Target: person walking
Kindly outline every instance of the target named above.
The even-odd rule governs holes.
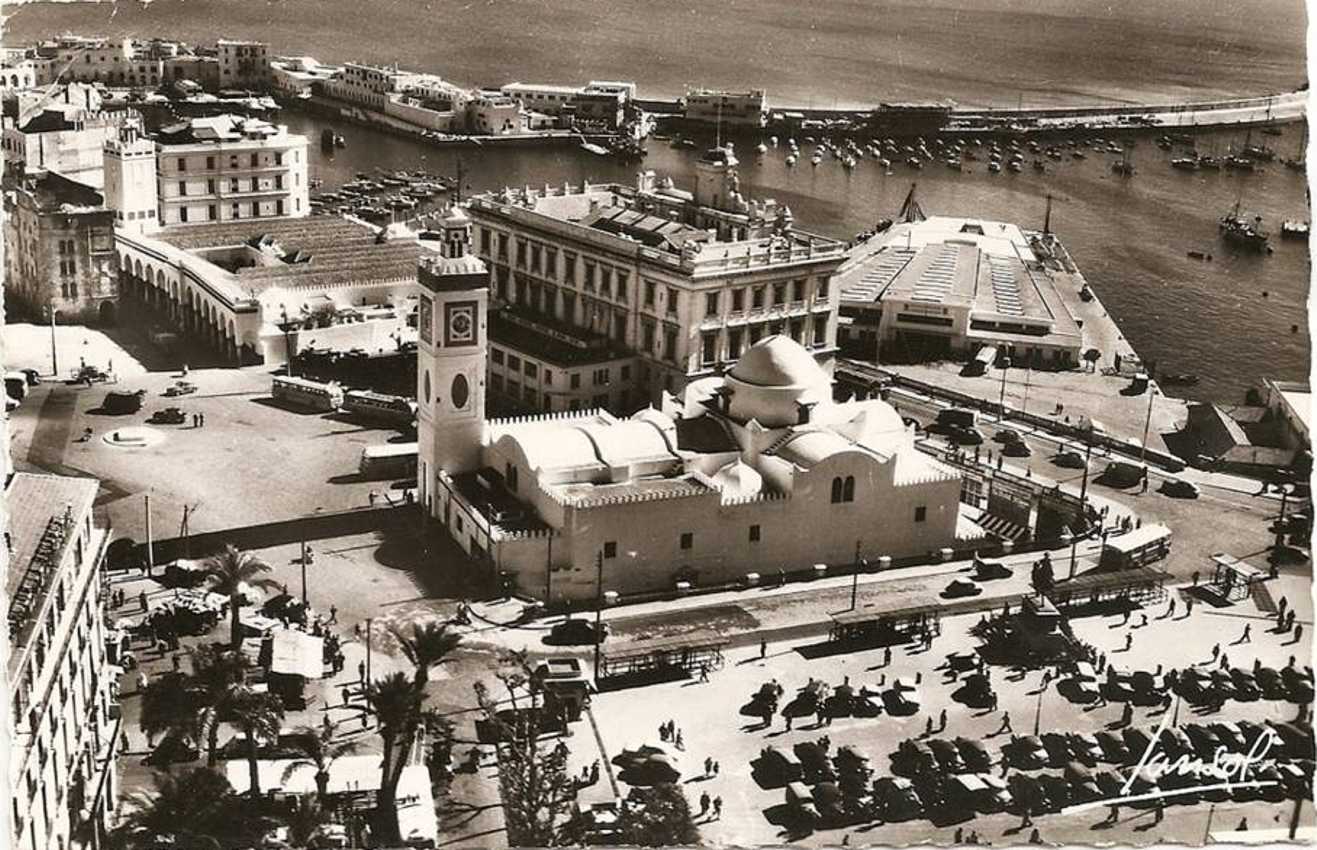
[[[766,640],[761,640],[759,648],[759,658],[762,660],[766,658],[767,643]]]
[[[933,733],[933,719],[931,715],[926,719],[925,737],[931,737]]]
[[[1133,709],[1131,704],[1127,702],[1124,705],[1122,710],[1121,723],[1122,726],[1127,726],[1131,725],[1133,717]]]
[[[1176,611],[1176,600],[1173,596],[1169,602],[1166,617],[1168,619],[1173,619]]]
[[[676,730],[674,742],[677,749],[684,751],[684,741],[682,731],[680,729]]]
[[[1278,604],[1278,611],[1282,619],[1285,615],[1289,605],[1287,597],[1282,596]]]
[[[704,763],[704,775],[710,778],[713,774],[713,761],[711,757],[706,756]]]
[[[939,731],[945,731],[947,726],[948,718],[946,708],[941,708],[939,715]]]
[[[711,798],[707,791],[704,791],[699,798],[700,810],[700,815],[703,816],[709,811],[711,803]]]
[[[1131,613],[1128,609],[1124,612],[1121,624],[1123,626],[1128,624],[1130,619]]]
[[[1125,636],[1125,644],[1124,651],[1128,652],[1131,650],[1133,639],[1132,632],[1127,632]]]
[[[1119,805],[1115,804],[1112,804],[1107,818],[1103,823],[1112,824],[1117,823],[1119,818]]]
[[[1246,623],[1243,630],[1239,643],[1251,643],[1251,624]]]
[[[147,601],[147,595],[145,590],[139,592],[139,600],[141,611],[145,612],[148,608]]]
[[[1001,725],[998,731],[998,734],[1009,733],[1013,732],[1009,711],[1003,712]]]
[[[712,801],[713,811],[713,819],[720,820],[723,804],[721,796],[715,796]]]
[[[364,685],[366,674],[366,665],[364,659],[358,662],[358,667],[359,679]]]
[[[1186,606],[1185,617],[1187,618],[1191,616],[1194,604],[1194,597],[1190,596],[1186,598]]]
[[[1229,663],[1228,654],[1222,652],[1220,664],[1220,669],[1224,670],[1229,667]]]
[[[883,657],[883,667],[889,667],[891,663],[892,659],[892,651],[890,647],[885,647]]]
[[[1290,642],[1296,643],[1300,642],[1302,637],[1303,632],[1303,628],[1302,624],[1299,624],[1294,627],[1294,639]]]
[[[1023,808],[1022,817],[1022,821],[1020,826],[1020,830],[1031,827],[1033,823],[1031,816],[1031,807],[1026,804]]]
[[[1218,643],[1213,646],[1211,654],[1212,662],[1215,662],[1219,659],[1221,652],[1220,644]]]

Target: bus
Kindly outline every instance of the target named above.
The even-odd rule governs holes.
[[[338,409],[343,404],[343,392],[337,383],[322,383],[301,378],[280,376],[275,376],[272,385],[272,395],[274,399],[285,404],[315,411],[330,412]]]
[[[409,425],[414,421],[417,408],[416,403],[404,397],[378,393],[367,390],[349,390],[343,394],[342,411],[362,419],[373,420],[405,425]]]
[[[997,358],[998,350],[995,346],[984,345],[965,366],[961,374],[965,376],[983,376],[995,363]]]
[[[390,443],[368,446],[363,449],[358,470],[364,479],[397,479],[415,475],[418,462],[418,442]]]
[[[1168,557],[1171,548],[1172,532],[1168,527],[1162,524],[1149,524],[1121,535],[1110,538],[1103,546],[1099,563],[1104,569],[1121,570],[1142,567]]]

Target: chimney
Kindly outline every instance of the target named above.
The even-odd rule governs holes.
[[[797,425],[804,425],[809,424],[813,407],[816,405],[816,402],[801,402],[797,401],[798,415],[798,420]]]

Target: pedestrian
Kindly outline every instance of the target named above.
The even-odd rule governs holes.
[[[1133,715],[1133,709],[1131,704],[1127,702],[1123,707],[1121,721],[1121,726],[1128,726],[1132,723]]]
[[[350,688],[346,685],[344,685],[341,690],[342,697],[344,706],[348,706],[351,701],[351,693]]]
[[[359,661],[358,666],[359,680],[363,683],[365,682],[366,674],[366,668],[365,661]]]
[[[931,715],[926,720],[925,736],[930,738],[933,733],[933,719]]]
[[[759,650],[759,657],[762,661],[762,659],[766,658],[766,654],[767,646],[766,640],[761,640]]]
[[[1029,844],[1040,845],[1043,843],[1038,829],[1034,828],[1030,833]]]
[[[1147,627],[1148,623],[1148,617],[1146,613],[1142,613],[1139,628]]]
[[[1236,831],[1246,831],[1249,829],[1248,824],[1247,817],[1241,819]]]
[[[850,834],[846,833],[843,837],[841,844],[841,846],[849,846],[850,838]]]
[[[1031,810],[1030,806],[1026,804],[1023,808],[1022,819],[1020,830],[1030,827],[1034,824],[1031,817]]]
[[[1289,668],[1294,668],[1296,659],[1294,655],[1290,655],[1286,667]]]
[[[1190,596],[1186,598],[1186,607],[1185,618],[1189,617],[1192,613],[1192,610],[1195,602],[1194,597]]]
[[[1164,804],[1162,801],[1158,801],[1155,810],[1154,824],[1160,824],[1164,818]]]
[[[961,844],[963,841],[963,827],[957,827],[954,833],[954,839],[953,843],[957,845]]]
[[[1284,617],[1288,607],[1288,598],[1283,595],[1278,604],[1278,610],[1281,616]]]
[[[977,832],[972,830],[969,835],[967,839],[967,843],[972,844],[978,844],[979,842]]]
[[[1251,643],[1251,624],[1245,624],[1239,643]]]
[[[712,806],[713,804],[714,819],[720,819],[723,803],[721,796],[716,796],[713,800]]]
[[[1220,664],[1220,669],[1224,670],[1228,668],[1229,666],[1228,654],[1222,653]]]
[[[704,775],[710,778],[713,774],[713,761],[711,757],[706,756],[704,763]]]
[[[1216,662],[1219,659],[1221,651],[1219,642],[1213,646],[1211,654],[1212,658],[1212,662]]]
[[[946,708],[941,708],[939,716],[939,731],[945,731],[947,726],[948,718]]]
[[[1118,822],[1119,816],[1119,805],[1113,803],[1110,807],[1110,811],[1105,823],[1112,824]]]
[[[1121,623],[1122,626],[1127,625],[1130,619],[1130,614],[1131,612],[1127,609],[1124,613]]]
[[[998,707],[998,698],[995,692],[990,696],[990,711],[996,711]]]
[[[922,671],[916,671],[915,678],[915,685],[921,684],[922,678]]]
[[[1296,616],[1296,612],[1291,609],[1286,616],[1286,623],[1285,630],[1288,631],[1294,626]]]
[[[330,611],[330,615],[327,621],[326,620],[327,624],[337,624],[337,609],[335,605],[331,605]]]
[[[786,731],[791,731],[793,726],[793,721],[794,719],[792,715],[786,714],[788,715],[784,715],[786,722]]]
[[[883,657],[883,666],[885,667],[890,666],[892,659],[892,651],[890,647],[885,647]]]
[[[1169,602],[1166,618],[1170,619],[1174,617],[1176,609],[1176,600],[1173,596]]]
[[[1197,587],[1199,583],[1200,577],[1199,571],[1194,571],[1192,574],[1192,586]]]
[[[1013,732],[1009,711],[1004,711],[1003,713],[1001,726],[997,733],[999,734]]]
[[[699,801],[700,805],[700,815],[703,816],[708,812],[711,804],[711,798],[707,791],[706,791],[701,794]]]
[[[709,682],[709,664],[701,664],[699,680],[701,683],[705,683]]]
[[[139,601],[141,609],[143,612],[147,610],[147,595],[144,590],[139,593]]]
[[[713,775],[715,776],[719,775],[720,771],[720,765],[718,761],[714,759],[713,764]]]
[[[1292,642],[1297,643],[1301,641],[1303,630],[1302,624],[1294,626],[1294,637]]]
[[[174,672],[179,672],[181,669],[181,659],[179,655],[175,654],[171,658],[171,659]]]
[[[1100,653],[1098,657],[1098,665],[1097,672],[1101,673],[1105,670],[1107,661],[1107,657],[1105,653]]]
[[[675,734],[675,744],[676,748],[680,750],[684,750],[684,743],[682,731],[678,729]]]
[[[1133,639],[1131,632],[1127,632],[1125,638],[1126,638],[1125,645],[1125,651],[1130,651],[1132,644]]]

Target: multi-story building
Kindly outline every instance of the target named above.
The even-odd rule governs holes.
[[[300,217],[310,214],[306,138],[260,120],[231,115],[195,119],[162,129],[156,139],[158,219],[162,225],[231,221],[240,219]]]
[[[221,88],[261,89],[269,86],[271,69],[268,46],[265,42],[221,39],[217,42],[216,51],[219,67],[219,82]]]
[[[0,51],[0,95],[8,96],[13,92],[30,89],[37,86],[39,70],[34,56],[29,55],[29,51],[23,48],[6,48]]]
[[[45,310],[53,310],[57,319],[83,323],[112,323],[116,318],[118,295],[117,259],[114,247],[114,219],[98,191],[52,172],[26,177],[6,195],[5,210],[6,274],[4,287],[13,307],[21,307],[30,315],[43,316]]]
[[[488,380],[490,398],[499,408],[548,412],[588,410],[593,408],[628,409],[635,403],[634,374],[637,367],[637,355],[606,336],[592,333],[515,307],[506,306],[489,317],[490,338],[500,341],[489,345]]]
[[[94,524],[93,507],[99,484],[94,479],[18,473],[6,480],[8,570],[5,577],[8,620],[7,697],[6,723],[8,784],[11,798],[8,847],[25,850],[55,850],[103,845],[119,791],[115,762],[121,737],[116,677],[107,666],[107,637],[104,619],[105,584],[102,564],[109,531]]]
[[[342,67],[323,65],[311,56],[281,56],[270,60],[271,86],[278,93],[291,96],[308,96],[316,84],[322,85],[344,71]]]
[[[757,129],[766,126],[767,112],[765,92],[761,90],[736,92],[702,89],[692,89],[687,91],[684,101],[684,117],[688,121],[721,126],[727,129]]]
[[[482,135],[513,135],[528,132],[527,114],[520,102],[497,91],[480,91],[474,93],[465,105],[466,119],[466,129],[472,133]]]
[[[141,115],[135,110],[101,111],[99,96],[90,85],[73,83],[38,98],[22,94],[17,98],[18,116],[0,118],[0,142],[5,154],[5,170],[10,173],[29,174],[42,171],[53,171],[97,188],[103,185],[103,146],[126,126],[141,126]]]
[[[838,276],[846,325],[841,344],[855,347],[869,359],[879,352],[887,359],[905,362],[934,359],[967,358],[988,345],[1020,367],[1063,369],[1079,365],[1083,333],[1061,298],[1051,272],[1037,256],[1030,238],[1013,224],[937,215],[924,220],[906,222],[855,246]]]
[[[164,79],[164,61],[185,51],[179,43],[158,40],[140,41],[128,38],[114,39],[64,36],[58,39],[41,43],[36,49],[36,55],[45,61],[52,79],[73,80],[81,82],[99,82],[111,85],[151,88],[159,86]]]
[[[830,371],[835,353],[838,294],[830,279],[845,255],[840,242],[795,229],[789,209],[772,201],[750,201],[741,194],[731,148],[714,148],[697,163],[697,189],[694,195],[657,180],[651,172],[640,175],[636,187],[608,185],[510,192],[474,198],[469,209],[477,227],[477,252],[493,270],[493,301],[585,333],[605,337],[637,355],[625,396],[632,405],[659,404],[664,392],[678,392],[690,381],[723,371],[760,338],[783,334],[804,346]],[[494,345],[516,351],[514,342],[494,336]],[[613,406],[623,386],[619,381],[611,387]]]
[[[566,86],[522,83],[518,82],[503,86],[500,90],[504,95],[518,100],[525,109],[551,116],[568,115],[580,120],[599,123],[611,128],[619,127],[624,122],[627,106],[635,96],[635,84],[626,82],[592,81],[587,86]]]

